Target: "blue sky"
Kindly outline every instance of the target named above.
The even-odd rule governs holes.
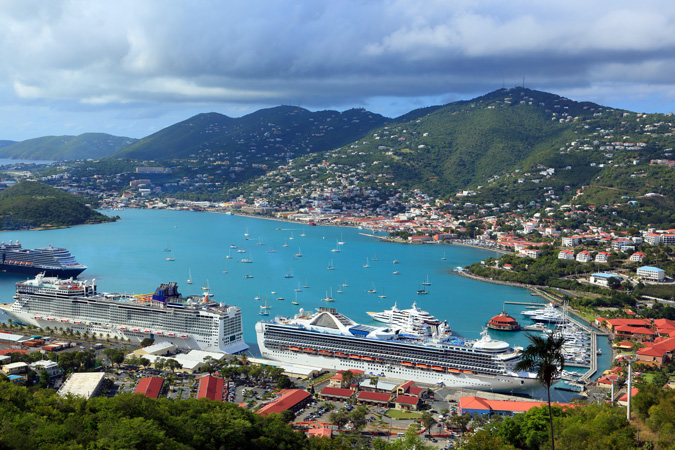
[[[392,118],[419,107],[473,98],[504,86],[524,85],[576,99],[639,112],[675,112],[675,1],[541,1],[383,0],[231,1],[207,0],[61,1],[24,0],[0,2],[0,139],[21,140],[48,135],[75,135],[90,131],[140,138],[201,112],[216,112],[238,117],[262,108],[286,103],[314,110],[362,107]]]

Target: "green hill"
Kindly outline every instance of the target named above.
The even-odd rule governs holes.
[[[102,214],[85,205],[84,200],[79,197],[37,182],[23,181],[0,192],[0,229],[7,230],[34,228],[49,226],[59,227],[115,221],[115,219]]]
[[[303,108],[288,106],[260,110],[240,118],[232,118],[216,113],[200,114],[184,121],[168,127],[116,152],[113,157],[143,160],[172,159],[188,159],[200,156],[226,158],[241,156],[279,159],[283,160],[309,153],[324,151],[352,142],[374,128],[386,123],[388,118],[360,109],[354,109],[343,112],[331,111],[311,112]]]
[[[114,136],[102,133],[86,133],[78,136],[49,136],[31,139],[0,147],[0,158],[36,160],[64,160],[93,159],[108,156],[121,148],[136,142],[136,139],[131,138]]]

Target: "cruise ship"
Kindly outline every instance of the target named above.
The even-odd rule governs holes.
[[[241,311],[238,307],[214,302],[208,293],[200,296],[183,297],[179,294],[176,283],[161,284],[153,294],[141,295],[119,294],[98,292],[95,280],[90,281],[57,278],[39,275],[32,279],[16,283],[15,303],[0,306],[15,321],[46,329],[69,329],[76,332],[138,342],[146,338],[154,338],[155,342],[169,342],[182,349],[195,349],[228,353],[240,353],[248,348],[244,341]]]
[[[399,329],[384,327],[375,327],[359,324],[331,308],[318,308],[316,313],[308,313],[301,309],[299,314],[291,318],[278,317],[271,321],[261,321],[255,325],[257,340],[262,356],[269,359],[331,370],[343,370],[358,369],[372,375],[433,384],[442,384],[448,387],[501,391],[524,391],[538,384],[535,373],[516,372],[514,366],[520,359],[520,351],[511,347],[505,342],[491,339],[485,330],[480,340],[463,340],[456,337],[442,337],[437,334],[426,339],[407,339],[399,336]]]
[[[34,276],[43,273],[49,276],[56,276],[65,278],[76,277],[86,269],[86,266],[79,264],[67,249],[49,246],[36,249],[24,249],[18,241],[13,242],[9,240],[9,243],[0,243],[0,272],[8,273],[23,274]]]
[[[450,328],[446,321],[442,322],[428,312],[421,309],[413,302],[411,309],[398,309],[396,302],[391,309],[380,312],[366,312],[372,319],[402,330],[399,334],[403,334],[410,337],[421,337],[430,336],[438,331],[438,327],[443,324],[445,336],[451,334]]]

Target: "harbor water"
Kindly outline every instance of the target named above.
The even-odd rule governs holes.
[[[396,303],[399,308],[409,308],[414,302],[441,320],[447,319],[453,333],[466,338],[477,338],[489,319],[504,309],[523,325],[532,323],[519,314],[525,306],[504,303],[543,301],[525,289],[481,282],[458,276],[452,269],[499,255],[489,250],[452,245],[412,245],[389,243],[363,234],[372,232],[353,228],[313,226],[233,215],[163,210],[129,210],[103,212],[123,218],[119,222],[43,231],[2,232],[0,241],[19,240],[26,249],[51,245],[69,249],[77,260],[88,267],[80,279],[95,279],[100,291],[140,294],[153,292],[160,283],[176,281],[182,294],[201,294],[207,286],[216,301],[237,305],[242,309],[245,341],[251,346],[250,354],[257,355],[254,324],[265,317],[258,315],[262,302],[271,305],[270,316],[296,314],[300,308],[311,311],[318,307],[332,307],[358,322],[375,325],[366,312],[387,310]],[[0,302],[12,303],[16,282],[26,278],[18,275],[3,274],[0,278]],[[516,346],[525,346],[529,343],[523,332],[502,332],[490,330],[490,335]],[[598,362],[599,373],[609,367],[610,351],[606,338],[600,338],[599,347],[603,353]],[[570,393],[551,392],[562,400]],[[329,303],[322,300],[330,296],[336,301]]]

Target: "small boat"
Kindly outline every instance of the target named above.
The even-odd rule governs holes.
[[[303,237],[307,236],[306,235],[304,231],[304,228],[303,231],[300,236]]]
[[[422,285],[427,286],[431,285],[431,282],[429,282],[429,278],[427,274],[427,278],[426,281],[422,282]]]
[[[231,244],[230,247],[231,249],[235,249],[238,247],[234,244]]]
[[[391,262],[394,264],[399,264],[400,262],[400,261],[396,259]]]
[[[303,286],[303,288],[307,289],[308,287],[309,289],[309,286],[307,282],[307,280]]]
[[[334,248],[330,251],[333,252],[337,253],[341,252],[340,245],[339,243],[338,243],[335,248]]]
[[[209,291],[210,290],[208,280],[207,281],[206,286],[202,286],[201,289],[207,291]]]
[[[441,260],[447,260],[445,252],[444,252],[442,257]]]
[[[258,300],[257,301],[261,300],[261,297],[258,295],[257,294],[254,298],[254,300]]]
[[[378,259],[376,255],[371,259],[374,261],[378,261]]]
[[[188,285],[189,284],[192,284],[191,269],[189,269],[189,276],[187,280]]]
[[[245,277],[244,278],[248,279],[249,278],[253,278],[253,275],[247,274],[243,276]]]
[[[336,289],[336,293],[340,294],[344,292],[343,291],[338,285],[337,291]]]
[[[277,297],[277,300],[282,301],[286,299],[283,297]]]
[[[342,232],[341,235],[339,242],[338,240],[338,245],[344,245],[345,243],[343,239]]]
[[[378,295],[378,297],[384,299],[388,297],[383,293],[380,293],[382,294]]]
[[[422,295],[428,294],[430,292],[426,290],[426,286],[424,285],[423,284],[422,288],[417,290],[417,294]]]
[[[301,249],[299,247],[298,253],[295,254],[296,257],[302,257]]]
[[[370,267],[369,262],[367,257],[366,260],[366,261],[364,265],[363,266],[364,268],[368,268]]]
[[[333,261],[331,258],[330,264],[327,266],[327,270],[334,270]]]
[[[396,271],[391,272],[395,275],[400,275],[400,271],[396,270],[398,271]]]
[[[252,261],[253,260],[249,259],[243,258],[245,259],[241,259],[240,262],[243,263],[252,263]]]
[[[171,252],[171,247],[170,249],[169,244],[167,241],[167,247],[163,250],[166,252]]]
[[[246,253],[246,250],[244,249],[238,249],[237,252],[240,253]]]
[[[299,305],[299,303],[297,299],[297,293],[296,291],[295,298],[291,303],[294,305]]]
[[[248,237],[249,235],[248,228],[247,228],[245,233],[244,234],[245,237]]]
[[[290,273],[288,273],[284,275],[284,278],[293,278],[293,275]]]
[[[374,283],[373,284],[372,289],[367,290],[367,293],[374,294],[372,293],[377,293],[377,291],[376,291]]]
[[[342,287],[348,287],[348,286],[346,279],[344,283],[342,283]]]
[[[326,294],[326,298],[325,296],[322,300],[326,302],[334,302],[335,300],[332,296],[332,289],[331,287],[331,292],[330,297],[327,292]]]
[[[285,241],[285,243],[281,246],[285,247],[288,247],[287,241]]]
[[[168,257],[166,257],[166,261],[175,261],[174,256],[173,258],[173,254],[171,251],[171,255]]]
[[[229,250],[228,253],[228,255],[226,255],[226,259],[232,259],[231,250]]]
[[[269,312],[262,304],[258,313],[258,315],[265,316],[269,316]]]

